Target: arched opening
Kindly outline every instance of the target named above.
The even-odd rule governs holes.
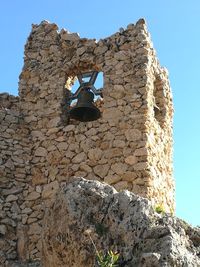
[[[94,100],[91,102],[96,106],[94,107],[99,106],[99,102],[102,102],[103,94],[102,90],[103,88],[103,72],[91,71],[87,72],[86,72],[72,76],[69,76],[66,81],[65,86],[66,94],[65,92],[66,97],[65,102],[65,109],[68,110],[63,112],[69,114],[67,115],[68,119],[72,117],[71,110],[78,105],[77,101],[80,100],[80,95],[84,93],[82,92],[86,89]]]

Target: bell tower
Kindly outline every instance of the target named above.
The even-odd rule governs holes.
[[[173,110],[171,90],[166,69],[160,66],[146,27],[145,21],[141,19],[135,24],[128,25],[126,29],[120,31],[107,38],[97,41],[93,39],[80,38],[77,33],[70,33],[63,29],[59,31],[57,25],[44,21],[38,25],[34,25],[25,47],[24,67],[20,76],[19,89],[20,108],[26,126],[29,132],[28,138],[29,162],[30,170],[27,174],[23,208],[31,212],[22,213],[23,224],[29,227],[28,236],[32,236],[28,245],[30,259],[40,257],[40,231],[43,216],[42,203],[48,205],[61,185],[76,176],[97,180],[110,184],[118,190],[126,189],[149,199],[156,206],[163,206],[166,212],[174,212],[174,185],[172,163],[172,124]],[[93,82],[96,78],[92,76],[89,84],[84,84],[81,77],[89,73],[98,73],[103,72],[103,87],[100,93],[103,98],[93,101]],[[81,89],[75,96],[70,91],[76,76],[79,80]],[[74,96],[79,98],[75,108],[69,104]]]

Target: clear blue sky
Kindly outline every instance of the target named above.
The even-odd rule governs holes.
[[[194,225],[200,225],[200,112],[200,80],[200,0],[170,0],[166,1],[156,0],[100,0],[102,1],[80,0],[36,0],[32,1],[18,0],[0,0],[0,24],[1,28],[0,55],[0,92],[8,92],[16,95],[18,86],[18,77],[21,71],[23,64],[23,55],[24,45],[30,32],[32,23],[39,23],[44,19],[55,23],[61,28],[65,28],[72,32],[79,32],[81,37],[95,38],[98,39],[108,36],[116,32],[121,27],[126,27],[129,23],[134,23],[140,18],[145,18],[148,24],[148,28],[150,32],[159,58],[162,65],[167,67],[169,71],[171,84],[173,90],[175,110],[174,127],[174,174],[176,182],[176,191],[177,215]]]

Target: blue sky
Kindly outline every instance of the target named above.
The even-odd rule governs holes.
[[[107,0],[95,1],[87,0],[83,1],[79,0],[36,0],[32,1],[18,0],[1,0],[0,5],[0,23],[1,27],[0,56],[0,92],[6,92],[16,95],[18,86],[18,77],[21,71],[23,64],[23,57],[24,45],[31,30],[31,23],[39,23],[44,19],[56,23],[60,28],[65,28],[72,32],[79,32],[81,37],[94,38],[99,39],[110,35],[116,32],[121,27],[126,27],[129,23],[134,23],[140,18],[145,18],[154,43],[161,65],[168,68],[170,75],[170,80],[174,97],[175,114],[174,121],[174,174],[176,182],[176,215],[195,225],[200,225],[200,159],[199,155],[200,151],[200,95],[199,83],[200,73],[200,0],[170,0],[166,1],[156,0],[122,0]]]

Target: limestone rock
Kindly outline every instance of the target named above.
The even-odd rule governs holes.
[[[114,140],[113,143],[113,147],[124,148],[126,145],[124,140]]]
[[[123,115],[121,111],[117,108],[112,108],[105,110],[103,113],[103,117],[105,120],[118,119],[122,117],[123,117]]]
[[[122,175],[122,180],[129,181],[130,182],[136,179],[137,176],[135,172],[127,171]]]
[[[103,165],[98,165],[94,167],[94,173],[98,175],[99,177],[104,178],[107,174],[109,169],[109,165],[105,165],[107,164]]]
[[[104,182],[108,184],[113,184],[120,181],[121,179],[121,177],[117,175],[108,175],[104,178]]]
[[[42,193],[42,197],[45,199],[50,198],[55,195],[55,194],[57,191],[59,187],[58,181],[53,181],[55,182],[52,182],[44,186],[44,189]]]
[[[147,152],[147,148],[143,147],[143,148],[136,149],[134,153],[135,156],[143,156],[147,155],[148,151]]]
[[[5,235],[7,231],[7,229],[6,225],[0,225],[0,233],[1,235]]]
[[[126,163],[130,165],[135,165],[133,164],[137,163],[137,158],[135,156],[131,155],[125,158],[125,163]]]
[[[90,160],[96,161],[100,160],[100,159],[102,155],[102,150],[98,148],[93,149],[89,150],[88,156]]]
[[[18,196],[14,195],[8,195],[6,199],[6,202],[10,202],[15,201],[18,199]]]
[[[134,170],[144,170],[148,168],[149,167],[148,163],[144,162],[140,162],[134,165]]]
[[[2,195],[12,195],[17,194],[22,192],[22,188],[16,187],[14,187],[10,189],[6,189],[2,190],[1,194],[2,192]]]
[[[47,150],[46,149],[42,147],[38,147],[35,152],[35,156],[39,156],[43,157],[47,156]]]
[[[83,162],[83,161],[85,158],[85,154],[86,153],[82,152],[81,153],[76,155],[72,160],[73,163],[79,163]]]
[[[200,266],[199,250],[200,246],[200,229],[194,229],[184,225],[180,219],[171,216],[167,214],[161,215],[155,212],[149,201],[128,191],[117,192],[113,187],[96,181],[89,181],[82,178],[78,178],[63,188],[57,195],[55,202],[46,211],[43,223],[43,249],[42,266],[45,267],[86,267],[95,266],[95,250],[90,239],[91,237],[98,251],[107,252],[108,250],[117,251],[119,254],[119,266],[129,267],[174,266],[180,267],[187,266],[195,267]]]
[[[25,261],[28,257],[28,253],[27,249],[28,243],[28,237],[27,233],[28,227],[22,224],[18,224],[17,231],[17,239],[18,237],[17,249],[18,255],[20,260]]]
[[[88,173],[92,172],[92,168],[86,164],[82,163],[84,164],[80,164],[80,170],[85,171]]]
[[[32,174],[32,183],[33,185],[37,185],[46,184],[47,182],[47,178],[45,177],[44,176],[42,172],[38,169],[33,169]]]
[[[118,191],[120,191],[128,188],[128,184],[127,181],[120,181],[114,185],[114,188]]]
[[[111,168],[113,171],[115,173],[119,175],[121,175],[125,173],[127,169],[127,165],[124,164],[119,162],[120,163],[116,163],[111,166]]]
[[[64,129],[63,127],[63,131],[67,132],[74,131],[75,127],[75,126],[71,124],[72,125],[67,125]]]
[[[76,33],[63,33],[62,35],[62,39],[66,41],[75,41],[79,39],[80,38],[78,34]]]
[[[141,139],[141,131],[137,129],[129,129],[125,131],[125,135],[128,141],[136,141]]]
[[[35,200],[39,198],[40,197],[40,193],[39,193],[35,191],[31,192],[27,197],[27,200]]]
[[[110,93],[110,97],[111,96],[116,99],[120,99],[123,98],[124,94],[125,96],[125,91],[123,86],[121,85],[115,85],[114,88],[113,92]]]
[[[7,262],[9,263],[5,266],[8,267],[42,267],[40,263],[40,261],[36,260],[37,261],[32,261],[24,263],[17,261],[13,261]]]

